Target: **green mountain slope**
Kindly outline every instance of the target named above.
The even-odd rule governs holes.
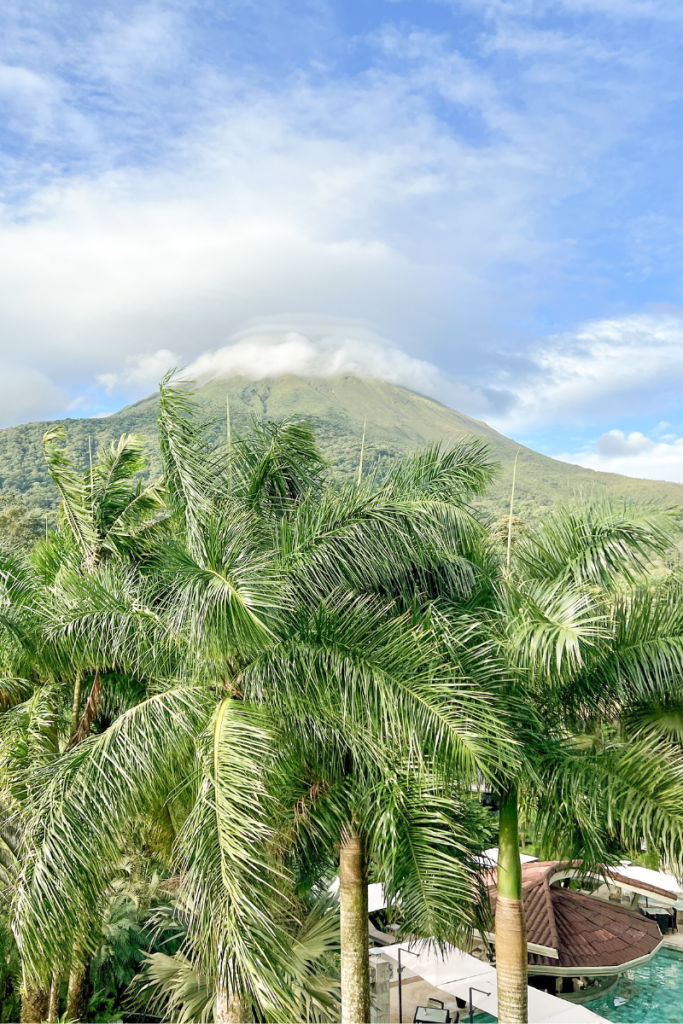
[[[365,468],[385,469],[397,454],[437,440],[448,444],[473,433],[489,440],[502,464],[501,475],[482,504],[492,515],[501,515],[509,500],[512,466],[519,447],[515,507],[521,515],[535,514],[561,499],[602,493],[641,501],[652,499],[683,506],[683,485],[636,479],[593,471],[559,462],[521,446],[488,426],[434,400],[395,385],[348,376],[322,380],[287,376],[255,382],[239,378],[212,381],[195,391],[208,416],[213,417],[217,436],[226,436],[226,397],[229,397],[232,430],[237,433],[245,428],[251,415],[273,419],[295,416],[309,417],[316,426],[320,443],[339,479],[357,470],[363,429],[366,424]],[[0,495],[13,491],[33,507],[55,508],[57,498],[42,457],[41,438],[49,423],[30,423],[0,431]],[[155,394],[106,418],[64,420],[70,446],[84,469],[88,465],[89,449],[129,431],[142,434],[147,440],[151,474],[158,472],[159,460],[155,423],[157,398]]]

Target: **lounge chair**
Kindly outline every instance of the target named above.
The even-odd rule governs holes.
[[[417,1006],[413,1020],[415,1024],[458,1024],[460,1019],[459,1015],[456,1011],[455,1018],[451,1017],[450,1011],[444,1008],[443,1002],[430,998],[427,1006]]]

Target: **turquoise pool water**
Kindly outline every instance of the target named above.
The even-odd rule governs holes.
[[[603,997],[586,1003],[587,1008],[617,1024],[683,1024],[683,956],[677,952],[661,950],[648,964],[628,973],[621,978],[616,988]],[[627,999],[622,1005],[614,1006],[615,1000]]]
[[[584,1004],[590,1010],[616,1024],[683,1024],[683,955],[672,951],[662,950],[645,966],[629,972],[620,979],[616,987],[605,996]],[[477,1024],[496,1021],[495,1017],[484,1013],[474,1017]],[[616,999],[621,1005],[614,1006]],[[466,1012],[463,1019],[469,1020]]]

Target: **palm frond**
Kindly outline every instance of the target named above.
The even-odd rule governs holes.
[[[204,692],[192,689],[179,689],[154,696],[121,716],[105,733],[85,740],[45,770],[24,869],[15,900],[14,926],[27,974],[46,983],[54,965],[69,955],[71,937],[79,932],[97,905],[118,857],[122,838],[132,824],[163,802],[191,774],[197,735],[205,728],[214,700]]]
[[[367,591],[405,583],[414,586],[416,577],[434,567],[450,566],[460,593],[468,593],[472,588],[476,573],[465,557],[467,551],[482,528],[468,510],[424,495],[413,497],[375,490],[369,482],[359,487],[347,487],[304,498],[277,526],[276,540],[283,566],[304,600],[307,594],[322,596],[339,588]]]
[[[62,498],[61,512],[84,558],[89,557],[97,546],[97,535],[88,488],[85,481],[76,470],[75,466],[66,449],[66,429],[61,425],[50,428],[43,437],[43,449],[49,472]]]
[[[184,521],[188,539],[193,551],[199,543],[198,518],[206,515],[210,508],[212,497],[216,492],[216,483],[221,477],[213,450],[207,440],[204,422],[199,418],[199,405],[185,387],[190,382],[174,379],[177,371],[173,369],[166,374],[159,386],[158,426],[165,485],[171,506]]]
[[[585,709],[586,713],[606,717],[622,716],[631,705],[643,711],[648,703],[662,707],[683,693],[683,587],[675,577],[664,577],[619,589],[605,606],[605,620],[609,634],[590,651],[581,670],[575,674],[565,695],[567,705]]]
[[[635,580],[655,556],[664,554],[670,548],[675,529],[676,509],[649,505],[620,504],[606,500],[572,505],[561,505],[550,513],[534,531],[526,535],[515,550],[515,561],[523,573],[530,578],[541,581],[570,579],[580,584],[588,583],[609,587],[619,576]]]
[[[273,833],[268,814],[267,777],[274,753],[273,738],[263,711],[228,697],[216,709],[211,728],[211,751],[206,750],[204,776],[194,808],[178,838],[178,853],[182,870],[182,898],[187,911],[187,937],[184,948],[201,974],[215,975],[218,988],[266,1013],[269,1019],[288,1020],[296,1013],[294,992],[286,977],[293,978],[300,972],[280,922],[287,911],[287,877],[282,867],[277,867],[267,848]]]
[[[583,666],[586,654],[610,636],[609,621],[603,608],[595,603],[594,597],[590,590],[565,581],[533,582],[523,587],[505,586],[502,597],[503,615],[506,626],[508,647],[513,663],[532,669],[538,668],[548,676],[562,676],[564,671],[575,672]]]
[[[291,633],[248,665],[240,677],[240,686],[250,699],[266,703],[291,723],[292,731],[326,745],[333,736],[341,751],[353,744],[359,756],[374,757],[375,744],[399,747],[409,757],[436,756],[468,775],[514,759],[514,745],[506,734],[505,717],[493,691],[481,686],[475,675],[460,674],[460,667],[439,656],[432,636],[420,627],[413,627],[408,616],[390,616],[382,602],[342,594],[293,620]],[[493,651],[479,650],[481,672],[490,671],[489,682],[497,675]]]
[[[233,494],[239,494],[249,507],[257,511],[270,507],[282,508],[318,486],[326,463],[317,446],[314,430],[309,422],[291,419],[280,422],[251,420],[248,434],[235,437],[232,449],[230,468],[233,482]]]
[[[201,973],[190,959],[180,951],[171,955],[159,951],[145,955],[142,974],[137,975],[129,995],[129,1000],[135,1009],[144,1007],[152,1016],[161,1016],[163,1020],[173,1021],[179,1024],[202,1024],[214,1020],[214,1011],[216,1000],[216,989],[214,980]]]
[[[153,517],[159,518],[163,505],[163,488],[159,480],[143,488],[141,478],[135,486],[134,478],[143,472],[146,466],[144,455],[144,443],[143,438],[133,434],[121,436],[118,442],[111,442],[109,447],[101,446],[93,473],[92,488],[93,513],[102,548],[112,554],[129,546],[131,538],[143,531]]]
[[[490,816],[474,801],[442,786],[430,776],[399,771],[392,787],[385,789],[372,833],[372,849],[378,875],[384,883],[386,897],[396,905],[400,918],[402,935],[462,945],[477,927],[481,928],[490,915],[485,889],[475,857],[487,846],[491,836]]]
[[[41,636],[55,663],[61,666],[61,672],[66,675],[77,670],[123,670],[145,674],[152,678],[173,678],[178,664],[178,653],[168,635],[168,627],[156,600],[155,583],[137,573],[134,567],[111,560],[89,574],[66,569],[60,574],[60,586],[51,603],[44,605],[40,613]]]
[[[637,849],[643,839],[667,858],[672,865],[683,864],[683,768],[676,750],[671,744],[642,739],[623,742],[616,739],[606,741],[597,734],[591,742],[589,737],[560,740],[545,744],[545,753],[539,761],[540,775],[539,810],[536,822],[537,838],[542,848],[556,856],[581,856],[589,866],[600,866],[607,862],[607,843],[610,837],[619,839],[628,848]]]
[[[432,443],[410,456],[399,459],[389,474],[386,489],[401,494],[424,493],[443,502],[464,504],[474,497],[483,495],[500,470],[500,464],[494,459],[492,446],[482,439],[472,437],[444,450],[440,443]]]
[[[200,542],[195,556],[185,547],[176,542],[170,542],[156,549],[155,560],[160,578],[169,594],[165,608],[173,632],[187,635],[195,650],[201,648],[213,664],[220,664],[237,653],[257,649],[269,642],[269,623],[277,612],[282,592],[281,575],[268,552],[261,549],[253,515],[249,511],[228,507],[196,520],[196,529]]]

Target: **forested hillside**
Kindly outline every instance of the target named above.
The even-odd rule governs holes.
[[[347,376],[326,380],[285,376],[256,382],[240,378],[212,381],[196,390],[206,414],[214,418],[214,434],[226,433],[226,397],[229,401],[233,434],[246,430],[251,415],[274,420],[295,416],[311,418],[322,449],[338,479],[357,470],[364,425],[366,432],[363,470],[379,469],[382,473],[399,454],[439,439],[449,444],[468,433],[488,439],[502,465],[500,475],[480,504],[495,517],[508,507],[513,460],[519,448],[515,509],[523,516],[533,515],[565,498],[603,493],[640,501],[651,499],[683,506],[683,486],[674,483],[640,480],[585,469],[554,460],[519,445],[487,425],[451,409],[434,400],[394,385]],[[50,423],[38,422],[0,430],[0,495],[19,494],[32,509],[56,509],[57,496],[42,455],[41,438]],[[145,437],[150,476],[161,471],[156,426],[158,395],[153,395],[106,418],[64,419],[69,446],[82,470],[88,466],[89,450],[132,431]]]

